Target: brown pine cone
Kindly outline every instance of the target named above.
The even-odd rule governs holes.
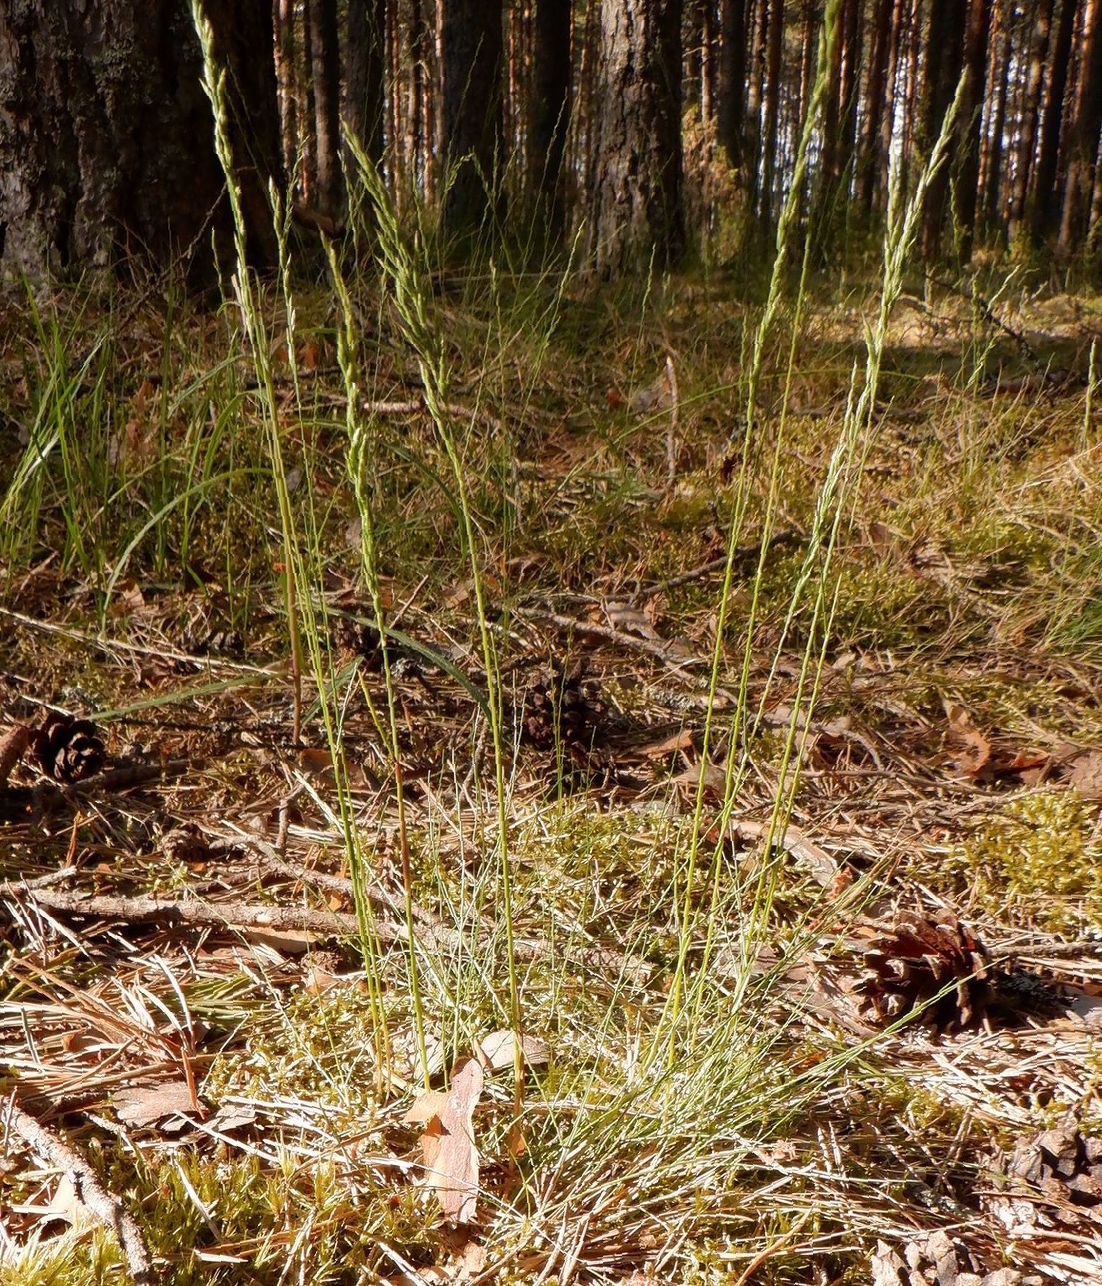
[[[51,712],[35,737],[34,754],[43,772],[55,780],[69,784],[83,780],[99,772],[104,763],[105,747],[93,723],[59,712]]]
[[[992,980],[987,949],[945,908],[930,916],[909,910],[898,913],[892,925],[882,927],[863,952],[867,972],[860,983],[868,1015],[881,1022],[891,1022],[920,1008],[955,982],[954,987],[923,1011],[922,1019],[939,1031],[953,1030],[979,1020],[990,997]]]
[[[579,663],[568,669],[556,658],[540,671],[523,695],[523,732],[526,741],[542,750],[552,750],[558,743],[567,749],[585,752],[591,751],[604,711],[584,680],[584,665]]]

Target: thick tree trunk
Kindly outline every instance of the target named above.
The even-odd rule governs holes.
[[[1031,13],[1027,11],[1027,30],[1031,42],[1028,50],[1029,64],[1024,90],[1023,105],[1010,210],[1009,235],[1012,239],[1017,235],[1026,209],[1030,180],[1035,167],[1035,154],[1040,116],[1042,86],[1050,36],[1053,11],[1053,0],[1038,0]]]
[[[564,221],[563,167],[570,109],[571,77],[571,0],[535,0],[533,39],[533,75],[530,98],[529,153],[531,162],[530,185],[550,237],[558,236]]]
[[[488,213],[500,181],[502,136],[503,29],[501,0],[442,0],[440,42],[442,69],[443,149],[448,187],[444,212],[445,225],[451,233],[463,237],[477,230]]]
[[[1000,230],[1000,212],[1004,205],[1003,179],[1004,171],[1004,138],[1010,85],[1013,78],[1011,62],[1012,38],[1013,34],[1010,25],[1012,14],[1004,4],[998,15],[999,29],[991,61],[990,82],[995,88],[994,102],[989,103],[983,171],[981,182],[982,200],[982,223],[985,233],[990,236]]]
[[[1056,182],[1065,94],[1077,5],[1077,0],[1058,0],[1059,5],[1053,42],[1048,89],[1046,93],[1032,200],[1028,214],[1029,238],[1035,243],[1041,243],[1054,229],[1059,208],[1056,197]]]
[[[282,163],[289,177],[294,174],[298,161],[299,138],[298,79],[296,64],[295,6],[293,0],[274,0],[273,9],[274,31],[274,51],[276,70]]]
[[[343,176],[340,157],[340,56],[336,0],[306,0],[306,16],[310,37],[311,62],[309,70],[314,92],[314,125],[316,145],[316,207],[320,213],[337,221],[342,214],[344,201]]]
[[[964,0],[932,0],[928,32],[926,75],[921,110],[921,134],[919,139],[923,161],[928,161],[942,129],[945,116],[953,100],[964,64],[965,27],[967,15]],[[951,168],[954,162],[956,149],[951,147],[948,161],[932,179],[928,187],[923,220],[923,254],[928,263],[938,257],[942,232],[947,210]],[[959,138],[959,123],[955,133]]]
[[[590,252],[597,271],[605,277],[646,269],[653,256],[660,268],[676,263],[683,250],[681,118],[681,15],[678,0],[602,0],[600,46],[596,76],[596,122],[591,191]]]
[[[759,199],[762,156],[761,128],[765,75],[765,53],[768,24],[768,0],[750,0],[747,30],[748,52],[748,68],[744,130],[744,185],[750,210],[756,213]]]
[[[864,215],[871,214],[876,181],[880,171],[879,154],[882,121],[885,115],[892,28],[891,23],[896,0],[877,0],[870,49],[865,105],[858,159],[857,198]]]
[[[344,43],[345,65],[345,91],[344,118],[349,129],[359,140],[369,158],[378,166],[382,164],[384,148],[386,41],[387,0],[348,0],[346,38]]]
[[[842,132],[837,124],[843,105],[844,50],[846,37],[845,5],[839,5],[835,12],[831,30],[824,30],[822,38],[828,41],[828,48],[819,56],[827,58],[826,83],[823,93],[822,119],[825,123],[819,166],[816,221],[818,246],[821,252],[827,252],[832,241],[835,206],[840,178],[844,168],[844,157],[842,149]]]
[[[706,125],[712,123],[715,116],[716,30],[716,6],[713,0],[701,0],[701,34],[700,99],[702,120]]]
[[[211,269],[210,233],[229,229],[223,177],[214,151],[212,110],[201,89],[201,52],[186,0],[107,0],[80,6],[32,0],[18,5],[0,4],[0,272],[36,277],[118,266],[128,255],[138,255],[160,268],[185,255],[193,281],[205,280]],[[265,265],[273,258],[274,240],[266,195],[267,179],[280,175],[271,0],[209,0],[204,6],[214,29],[217,54],[225,67],[231,137],[254,261]]]
[[[768,228],[771,224],[774,179],[778,157],[778,120],[781,89],[781,69],[785,15],[784,0],[770,0],[767,41],[763,131],[763,171],[760,210],[763,225]]]
[[[1102,0],[1088,0],[1083,22],[1083,40],[1079,78],[1074,109],[1068,136],[1067,161],[1058,249],[1063,256],[1072,255],[1087,234],[1095,165],[1102,131]]]
[[[967,263],[971,257],[974,239],[979,180],[980,143],[991,10],[991,0],[969,0],[964,43],[963,72],[965,79],[959,118],[956,127],[957,154],[954,181],[955,210],[960,232],[957,250],[961,263]]]
[[[746,71],[746,0],[721,0],[720,19],[719,98],[717,119],[719,140],[732,167],[740,169],[744,161],[743,136],[745,115]]]

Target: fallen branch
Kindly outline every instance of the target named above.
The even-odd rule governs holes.
[[[679,671],[686,665],[698,665],[703,663],[703,658],[687,657],[680,660],[671,654],[674,647],[672,643],[656,641],[627,633],[609,626],[559,614],[548,610],[518,607],[514,609],[516,614],[531,620],[542,620],[563,629],[609,641],[627,649],[638,651],[657,658],[668,666]]]
[[[360,927],[354,914],[230,901],[214,904],[197,899],[171,900],[149,895],[118,896],[57,892],[16,881],[0,884],[0,899],[25,900],[51,913],[88,919],[121,920],[132,923],[153,922],[168,926],[192,926],[222,929],[312,933],[322,937],[358,937]],[[599,974],[619,973],[641,985],[650,980],[655,968],[647,961],[612,948],[596,945],[578,952],[581,962]],[[449,954],[486,945],[485,940],[472,942],[457,931],[433,924],[421,924],[414,929],[414,941],[430,954]],[[382,945],[409,944],[410,936],[406,923],[374,917],[371,932]],[[514,940],[514,955],[519,962],[547,961],[559,949],[540,939]]]
[[[354,901],[356,893],[355,883],[349,878],[330,874],[290,862],[274,847],[257,837],[242,835],[238,838],[220,837],[210,843],[211,852],[231,850],[240,846],[252,852],[263,870],[276,877],[303,883],[343,895]],[[404,917],[404,906],[398,898],[391,895],[374,881],[370,881],[363,890],[367,897],[395,915]],[[414,919],[435,929],[441,927],[438,918],[415,902],[410,907]]]
[[[771,844],[784,850],[806,867],[814,880],[822,886],[828,888],[832,886],[838,878],[840,869],[830,855],[795,826],[789,823],[782,832],[778,826],[771,837]],[[732,820],[729,825],[730,832],[737,838],[750,842],[766,838],[771,828],[769,823],[746,820]]]
[[[634,594],[634,598],[649,598],[725,569],[728,561],[728,555],[721,555],[691,569],[645,587]],[[797,544],[805,538],[804,533],[794,528],[786,528],[772,534],[766,544],[769,549]],[[760,555],[761,547],[760,541],[736,547],[732,556],[732,562],[736,565],[741,565],[754,556]]]
[[[113,1231],[118,1241],[135,1286],[151,1286],[159,1280],[140,1226],[119,1200],[102,1185],[91,1165],[79,1150],[66,1142],[18,1106],[12,1096],[3,1110],[5,1134],[14,1130],[36,1154],[47,1160],[68,1178],[78,1201],[102,1224]]]

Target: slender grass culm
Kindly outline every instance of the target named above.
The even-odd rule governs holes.
[[[450,466],[455,496],[459,507],[462,547],[469,568],[487,689],[486,704],[493,756],[498,852],[502,883],[502,912],[505,929],[510,1023],[514,1033],[514,1078],[517,1114],[523,1098],[524,1072],[521,1038],[523,1028],[519,979],[514,942],[513,900],[508,837],[508,801],[503,714],[503,691],[482,566],[482,544],[477,531],[461,444],[453,423],[455,414],[449,399],[449,369],[442,337],[433,318],[431,288],[419,251],[408,243],[391,200],[377,169],[356,138],[350,135],[348,142],[360,178],[368,194],[376,223],[378,260],[385,286],[390,291],[405,339],[417,361],[426,409]]]
[[[203,52],[204,86],[214,114],[216,151],[224,171],[233,219],[236,270],[231,278],[242,326],[252,352],[268,446],[271,478],[276,494],[282,545],[284,604],[290,640],[293,693],[293,743],[302,745],[303,711],[303,659],[307,655],[319,696],[318,709],[323,722],[336,784],[341,834],[352,878],[357,922],[373,1012],[373,1032],[376,1045],[376,1075],[385,1080],[390,1056],[389,1037],[382,1004],[372,906],[366,895],[364,866],[348,789],[337,694],[332,683],[327,633],[324,629],[324,598],[314,594],[313,585],[322,583],[318,536],[311,509],[306,510],[306,541],[301,540],[292,505],[281,436],[281,422],[271,358],[272,345],[259,291],[247,263],[245,226],[229,137],[224,74],[214,66],[212,30],[197,4],[191,9]],[[288,246],[289,218],[274,190],[270,193],[288,325],[289,345],[293,344],[295,309],[291,286]],[[296,410],[300,407],[297,373],[292,375]],[[295,357],[289,350],[289,360],[294,371]]]
[[[224,72],[216,69],[213,31],[199,4],[192,1],[192,19],[201,43],[203,59],[203,87],[212,107],[215,129],[215,148],[224,173],[232,215],[236,269],[231,280],[243,327],[252,349],[266,428],[281,529],[285,604],[290,638],[293,691],[293,734],[296,745],[301,739],[302,701],[302,650],[298,610],[300,563],[295,527],[284,462],[271,359],[271,343],[257,290],[249,269],[246,248],[246,227],[230,139]]]
[[[333,242],[326,240],[325,247],[330,274],[339,304],[341,323],[338,335],[338,359],[346,397],[346,468],[360,522],[361,569],[368,592],[378,638],[386,699],[386,717],[381,731],[388,750],[394,781],[404,911],[407,937],[411,1000],[420,1065],[427,1088],[429,1072],[413,910],[413,887],[399,736],[398,714],[387,622],[380,575],[378,540],[369,476],[373,463],[370,437],[372,426],[361,409],[362,388],[361,357],[354,309]]]
[[[817,72],[803,125],[792,183],[778,222],[774,260],[766,302],[756,330],[745,388],[745,427],[740,450],[734,500],[728,526],[726,558],[714,633],[701,755],[701,762],[706,764],[712,741],[714,712],[722,667],[736,561],[751,495],[752,440],[766,344],[781,302],[791,239],[798,225],[810,149],[817,129],[828,79],[832,48],[837,40],[841,13],[841,0],[831,0],[824,15]],[[747,703],[755,620],[776,503],[779,465],[783,449],[783,407],[782,422],[775,442],[769,490],[761,522],[760,553],[752,583],[749,616],[745,625],[740,684],[731,721],[721,823],[725,827],[738,794],[739,779],[734,767]],[[678,962],[669,996],[669,1057],[675,1056],[674,1034],[681,1004],[685,965],[691,936],[690,899],[701,839],[705,791],[703,771],[696,789],[688,855],[685,899],[681,914]],[[796,307],[798,316],[802,306],[808,259],[806,246]]]
[[[787,827],[799,781],[797,742],[810,724],[831,634],[834,596],[831,568],[839,534],[854,498],[863,459],[871,445],[872,416],[890,313],[901,291],[905,266],[914,243],[929,184],[945,161],[963,90],[961,81],[927,163],[908,198],[904,196],[899,163],[892,166],[877,320],[865,333],[866,361],[861,378],[855,368],[841,428],[816,498],[803,562],[792,589],[770,669],[752,720],[747,706],[759,600],[773,527],[799,319],[803,309],[810,245],[805,243],[787,371],[774,444],[768,493],[762,516],[758,564],[749,589],[749,606],[742,628],[743,643],[739,685],[728,731],[724,793],[711,862],[711,896],[705,929],[704,965],[699,972],[691,1031],[700,1024],[724,860],[724,837],[751,763],[743,740],[748,722],[757,732],[776,677],[786,641],[811,588],[810,611],[780,763],[776,776],[778,784],[763,845],[765,859],[747,894],[741,941],[740,1003],[752,976],[752,963],[770,922],[779,867],[769,856]],[[790,236],[799,216],[809,146],[818,121],[833,42],[837,39],[838,4],[826,9],[818,74],[808,107],[792,185],[778,224],[777,248],[767,301],[756,332],[747,380],[747,409],[738,480],[729,531],[727,563],[719,602],[702,757],[707,762],[734,571],[733,551],[738,546],[746,515],[754,420],[766,340],[781,299]],[[704,772],[698,781],[688,853],[677,968],[668,1005],[668,1058],[676,1057],[676,1033],[689,944],[692,940],[691,894],[701,836],[704,796]]]

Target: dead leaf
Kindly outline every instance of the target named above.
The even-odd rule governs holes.
[[[667,357],[663,370],[651,383],[633,390],[628,397],[628,403],[631,410],[638,414],[645,415],[675,408],[677,403],[677,381],[672,359]]]
[[[119,1120],[138,1127],[147,1126],[168,1117],[189,1113],[205,1114],[195,1098],[191,1087],[185,1079],[155,1084],[134,1086],[117,1091],[113,1097],[113,1105]]]
[[[475,1217],[478,1192],[479,1160],[473,1133],[473,1115],[484,1085],[484,1070],[476,1058],[467,1058],[456,1066],[448,1092],[430,1091],[420,1096],[403,1119],[406,1123],[424,1123],[426,1127],[420,1138],[427,1183],[435,1191],[445,1217],[455,1223],[471,1223]]]
[[[24,725],[16,724],[0,736],[0,787],[5,784],[12,770],[30,745],[32,738],[31,730]]]
[[[152,460],[156,452],[156,434],[150,411],[150,400],[154,393],[154,387],[150,380],[145,379],[131,398],[130,413],[123,432],[112,437],[108,445],[108,459],[111,466],[137,468]]]
[[[248,942],[267,947],[285,956],[293,957],[302,955],[320,941],[319,935],[308,930],[278,930],[252,925],[248,926],[234,926]]]
[[[966,708],[958,703],[946,702],[945,707],[949,725],[944,744],[949,754],[949,761],[962,775],[975,779],[989,766],[992,755],[992,747],[990,742],[973,724]]]
[[[332,784],[334,779],[332,754],[327,748],[306,747],[299,750],[297,757],[297,766],[303,774],[327,784]]]
[[[514,1033],[506,1028],[489,1034],[480,1042],[480,1052],[485,1065],[492,1071],[496,1072],[514,1067],[516,1043]],[[535,1036],[523,1035],[520,1044],[523,1061],[533,1067],[545,1065],[549,1062],[550,1052],[547,1043]]]
[[[701,784],[702,776],[704,798],[713,802],[721,802],[725,797],[727,777],[724,769],[710,760],[691,765],[671,779],[671,783],[683,789],[687,796],[694,796]]]
[[[1067,779],[1069,785],[1075,789],[1083,799],[1095,801],[1102,800],[1102,751],[1089,751],[1077,757],[1074,761]]]
[[[637,748],[637,753],[646,758],[661,758],[679,751],[693,749],[695,731],[689,727],[685,727],[677,732],[660,740],[647,743]]]
[[[660,641],[660,637],[654,629],[652,622],[645,613],[628,602],[610,599],[604,601],[601,605],[608,622],[612,627],[622,632],[640,637],[652,641]]]

